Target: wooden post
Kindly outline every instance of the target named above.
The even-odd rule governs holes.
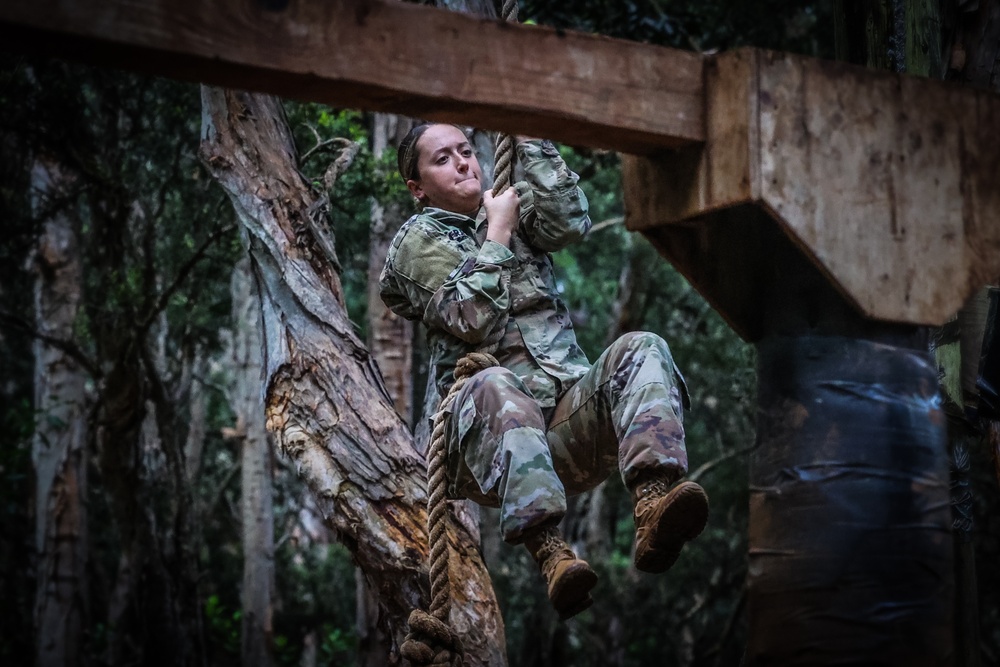
[[[952,553],[947,446],[935,364],[927,350],[926,330],[911,325],[874,322],[858,314],[761,211],[747,216],[771,245],[774,270],[759,292],[768,317],[758,344],[758,416],[756,448],[750,458],[750,515],[748,597],[749,634],[747,665],[902,665],[937,667],[952,664]]]
[[[938,381],[923,327],[883,322],[864,317],[764,207],[745,204],[718,211],[700,222],[646,229],[647,238],[667,257],[681,256],[680,266],[694,267],[695,285],[712,286],[711,297],[739,306],[725,311],[758,346],[758,418],[756,446],[750,460],[751,487],[748,594],[749,635],[747,665],[840,665],[845,664],[933,666],[949,665],[952,652],[952,554],[945,419],[938,396]]]

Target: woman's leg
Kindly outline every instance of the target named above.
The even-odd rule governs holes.
[[[556,407],[547,435],[555,468],[570,495],[585,491],[601,483],[617,466],[627,487],[631,490],[642,480],[657,477],[671,483],[686,474],[688,465],[682,418],[683,381],[676,369],[666,342],[654,333],[637,332],[621,337],[605,351],[586,375],[567,392]]]
[[[565,490],[554,470],[545,435],[545,419],[535,400],[517,376],[504,368],[491,368],[476,375],[459,391],[450,423],[450,443],[457,446],[457,470],[453,471],[458,493],[480,503],[501,507],[500,529],[504,540],[511,544],[523,543],[538,564],[546,582],[548,596],[561,618],[568,618],[589,607],[593,601],[589,593],[596,583],[597,576],[586,562],[576,557],[555,526],[566,511]]]
[[[546,439],[544,417],[534,398],[516,375],[504,368],[493,367],[472,377],[457,395],[449,425],[450,456],[454,457],[452,474],[456,493],[482,504],[501,507],[500,529],[504,540],[516,544],[539,528],[556,524],[566,512],[565,489],[555,472]]]

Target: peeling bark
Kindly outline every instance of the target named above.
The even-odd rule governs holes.
[[[272,97],[202,87],[203,119],[202,159],[230,197],[248,237],[252,269],[260,291],[264,337],[264,395],[268,427],[313,492],[324,517],[353,556],[379,600],[396,647],[401,642],[410,610],[427,602],[425,461],[415,449],[408,428],[394,411],[374,363],[348,320],[338,276],[318,245],[315,229],[325,227],[315,196],[297,170],[294,146],[279,103]],[[451,622],[464,640],[467,665],[505,665],[500,616],[486,570],[468,533],[460,530],[449,535],[453,551],[450,567],[454,598]],[[400,660],[394,649],[389,662]]]
[[[85,373],[76,360],[59,348],[39,339],[35,342],[35,407],[37,419],[32,446],[32,459],[35,475],[35,545],[37,556],[36,596],[34,609],[35,643],[35,662],[39,667],[79,665],[82,658],[83,631],[85,612],[85,587],[87,515],[85,501],[87,475],[85,443],[87,435]],[[77,238],[72,222],[65,214],[57,213],[46,221],[33,262],[36,271],[35,302],[36,329],[50,339],[71,341],[80,304],[82,277]],[[52,162],[39,157],[32,170],[32,185],[42,206],[65,185],[66,175]]]

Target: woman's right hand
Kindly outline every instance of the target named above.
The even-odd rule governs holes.
[[[486,191],[483,196],[483,205],[486,211],[488,227],[487,239],[508,247],[511,236],[518,225],[519,205],[519,199],[515,188],[508,188],[504,193],[494,197],[491,190]]]

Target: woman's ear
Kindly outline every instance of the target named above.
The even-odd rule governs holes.
[[[417,181],[411,179],[406,181],[406,185],[413,196],[418,200],[423,201],[425,195],[420,185]]]

